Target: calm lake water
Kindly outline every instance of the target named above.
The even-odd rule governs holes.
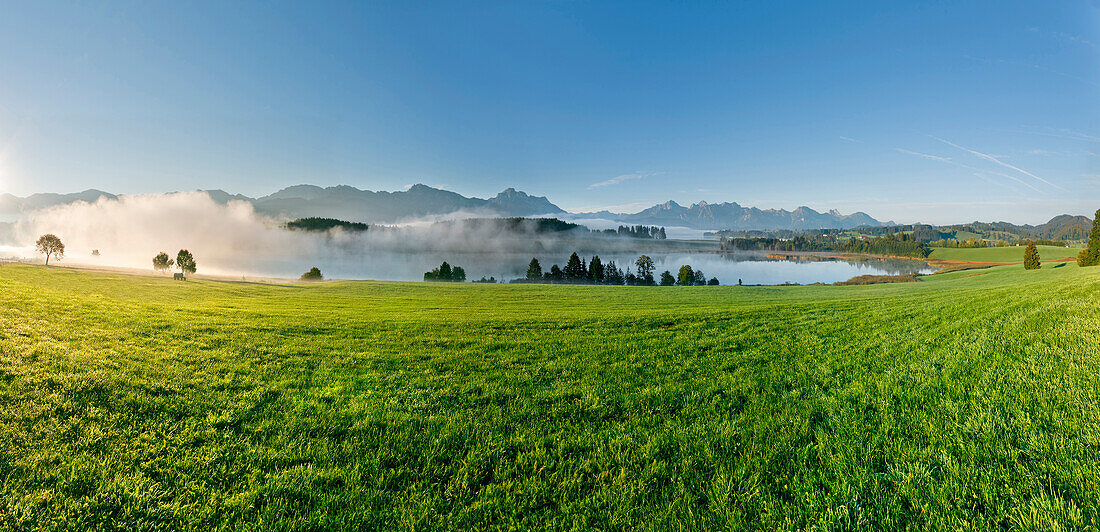
[[[313,266],[319,267],[327,279],[357,279],[421,281],[424,273],[439,265],[444,260],[465,269],[468,281],[490,276],[500,281],[524,277],[532,253],[471,253],[450,251],[414,252],[376,251],[322,251],[306,255],[293,254],[279,255],[236,254],[224,255],[209,253],[197,254],[201,273],[226,276],[296,278]],[[933,271],[924,261],[900,259],[824,260],[770,260],[762,253],[745,252],[725,253],[684,251],[680,252],[644,251],[655,261],[657,277],[666,269],[675,276],[681,266],[686,264],[704,272],[707,278],[716,277],[723,285],[739,283],[769,285],[787,283],[810,284],[818,282],[831,283],[862,275],[929,273]],[[66,255],[63,264],[74,264],[148,268],[144,259],[116,261],[106,252],[100,258],[72,253]],[[613,261],[622,269],[632,271],[640,251],[599,254],[604,264]],[[569,253],[534,253],[546,272],[554,263],[564,268]],[[33,257],[29,250],[0,249],[0,257]],[[581,254],[583,258],[590,259],[591,254]]]
[[[327,278],[420,281],[426,271],[438,266],[444,260],[465,269],[469,281],[491,276],[498,280],[508,280],[524,276],[532,254],[441,253],[406,253],[380,252],[349,256],[344,254],[310,259],[265,259],[247,264],[233,264],[233,258],[209,261],[208,273],[254,275],[295,278],[313,266],[319,267]],[[830,283],[846,280],[859,275],[931,273],[932,269],[922,261],[899,259],[875,260],[771,260],[757,253],[717,253],[680,252],[676,253],[646,253],[655,261],[657,274],[667,269],[675,276],[681,265],[686,264],[703,271],[708,278],[717,277],[722,284],[737,284],[739,279],[745,284],[776,284],[789,283],[808,284],[819,282]],[[599,255],[604,264],[613,261],[624,270],[633,270],[637,253],[612,253]],[[534,254],[546,272],[554,264],[564,267],[569,254]]]

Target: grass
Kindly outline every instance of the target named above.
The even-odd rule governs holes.
[[[845,281],[833,283],[835,285],[863,285],[885,283],[894,283],[915,282],[919,281],[917,274],[900,274],[896,275],[862,275],[853,277]]]
[[[18,265],[0,266],[0,529],[62,529],[195,530],[468,529],[634,530],[705,529],[1095,529],[1100,522],[1100,306],[1100,270],[1068,264],[1030,272],[1016,266],[930,276],[920,282],[858,286],[661,288],[341,282],[277,285],[163,279]]]
[[[972,248],[935,248],[929,258],[941,260],[993,263],[1022,263],[1025,246],[1008,246],[1004,247]],[[1042,261],[1055,261],[1065,259],[1075,259],[1082,248],[1048,246],[1037,246]]]

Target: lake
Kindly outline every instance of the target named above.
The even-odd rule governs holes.
[[[421,281],[424,273],[446,261],[465,269],[468,280],[490,277],[506,280],[523,277],[532,257],[538,258],[545,272],[555,263],[564,268],[569,256],[569,251],[524,251],[465,252],[453,249],[430,251],[400,251],[354,246],[350,247],[318,246],[286,253],[256,252],[231,253],[212,249],[195,252],[200,273],[222,276],[296,278],[313,266],[319,267],[327,279],[357,279]],[[634,261],[642,252],[654,259],[658,279],[661,271],[668,270],[675,276],[681,265],[691,265],[693,269],[702,270],[708,278],[715,277],[723,284],[760,284],[769,285],[787,283],[807,284],[843,281],[861,275],[932,273],[932,269],[923,261],[900,259],[869,259],[845,260],[816,257],[806,260],[773,260],[758,252],[671,251],[652,249],[622,250],[599,254],[604,264],[613,261],[623,270],[634,270]],[[150,267],[149,253],[126,253],[105,249],[98,258],[72,248],[60,264],[94,265],[145,269]],[[35,257],[32,249],[0,246],[0,258]],[[580,255],[590,260],[591,251]]]
[[[246,263],[232,256],[207,262],[209,267],[202,271],[232,275],[287,277],[295,278],[313,266],[319,267],[327,279],[423,280],[423,274],[446,260],[453,266],[463,266],[469,281],[491,276],[498,280],[508,280],[524,276],[533,254],[528,253],[376,252],[351,255],[344,253],[307,259],[294,257],[278,258],[267,257]],[[715,277],[723,284],[737,284],[739,279],[745,284],[779,284],[786,283],[811,284],[816,282],[831,283],[869,274],[875,275],[925,273],[934,271],[925,262],[905,259],[815,260],[772,260],[759,253],[678,252],[674,253],[647,252],[655,262],[657,275],[667,269],[675,276],[681,265],[687,264],[704,272],[708,278]],[[604,265],[613,260],[620,268],[633,270],[638,253],[611,253],[599,255]],[[534,254],[546,272],[554,264],[564,267],[569,254]],[[588,260],[591,255],[581,255]]]

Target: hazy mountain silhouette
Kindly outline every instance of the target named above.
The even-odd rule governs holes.
[[[101,197],[106,197],[110,199],[116,199],[116,195],[93,189],[89,189],[81,192],[65,194],[49,193],[36,193],[23,198],[17,197],[10,194],[0,194],[0,213],[11,214],[71,203],[78,201],[92,202],[96,201]]]
[[[282,218],[324,217],[364,223],[393,223],[425,217],[466,214],[471,217],[559,215],[568,214],[543,196],[532,196],[511,187],[488,199],[464,196],[454,192],[419,184],[402,191],[369,191],[345,185],[326,187],[303,184],[288,187],[268,195],[257,198],[216,190],[204,190],[215,202],[244,201],[253,204],[258,212]],[[834,209],[823,213],[804,206],[791,210],[745,207],[733,202],[713,203],[702,201],[686,207],[674,201],[667,201],[635,213],[614,213],[606,211],[573,214],[573,218],[600,218],[625,224],[691,228],[707,230],[795,230],[890,225],[894,222],[881,222],[862,212],[844,215]],[[80,201],[93,202],[101,198],[116,199],[117,195],[91,188],[82,192],[67,194],[41,193],[22,198],[0,193],[0,221],[16,219],[21,214],[38,209]],[[1083,216],[1060,215],[1038,226],[994,222],[1012,230],[1020,230],[1040,238],[1078,239],[1089,232],[1091,220]]]
[[[338,186],[323,188],[310,185],[297,185],[254,200],[257,211],[272,215],[296,218],[303,217],[329,217],[369,223],[390,223],[410,219],[461,212],[487,216],[527,216],[545,214],[558,214],[566,212],[542,197],[534,196],[509,188],[489,200],[471,197],[417,183],[405,191],[390,192],[362,190],[348,186]]]
[[[804,206],[791,211],[773,209],[763,210],[753,207],[743,207],[736,203],[708,203],[703,200],[686,208],[674,201],[668,201],[633,214],[615,214],[604,211],[584,214],[593,217],[612,217],[616,220],[634,224],[676,226],[713,230],[723,229],[744,230],[788,229],[793,230],[831,228],[849,229],[863,225],[878,226],[885,224],[861,212],[843,215],[834,209],[824,214]]]

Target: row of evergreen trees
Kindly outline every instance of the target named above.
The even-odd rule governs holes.
[[[639,238],[646,238],[663,240],[667,238],[666,232],[664,227],[636,225],[634,226],[624,226],[620,225],[617,229],[608,229],[601,231],[606,234],[614,234],[620,236]]]
[[[532,258],[524,278],[516,279],[511,282],[528,283],[602,284],[611,285],[654,286],[659,283],[654,277],[655,267],[653,259],[643,254],[634,261],[635,271],[624,270],[612,261],[604,264],[596,254],[587,262],[574,251],[569,258],[564,269],[555,264],[545,272],[537,258]],[[719,285],[718,279],[712,277],[708,282],[702,270],[695,270],[689,265],[685,265],[680,268],[679,274],[676,278],[667,270],[661,274],[659,284],[663,286],[679,285],[683,286],[694,285]]]
[[[862,238],[853,238],[845,240],[837,240],[831,237],[822,236],[818,237],[796,236],[788,239],[770,238],[726,238],[719,244],[722,250],[766,250],[789,251],[826,251],[926,258],[932,251],[927,245],[916,241],[905,233],[895,233],[880,237]]]

